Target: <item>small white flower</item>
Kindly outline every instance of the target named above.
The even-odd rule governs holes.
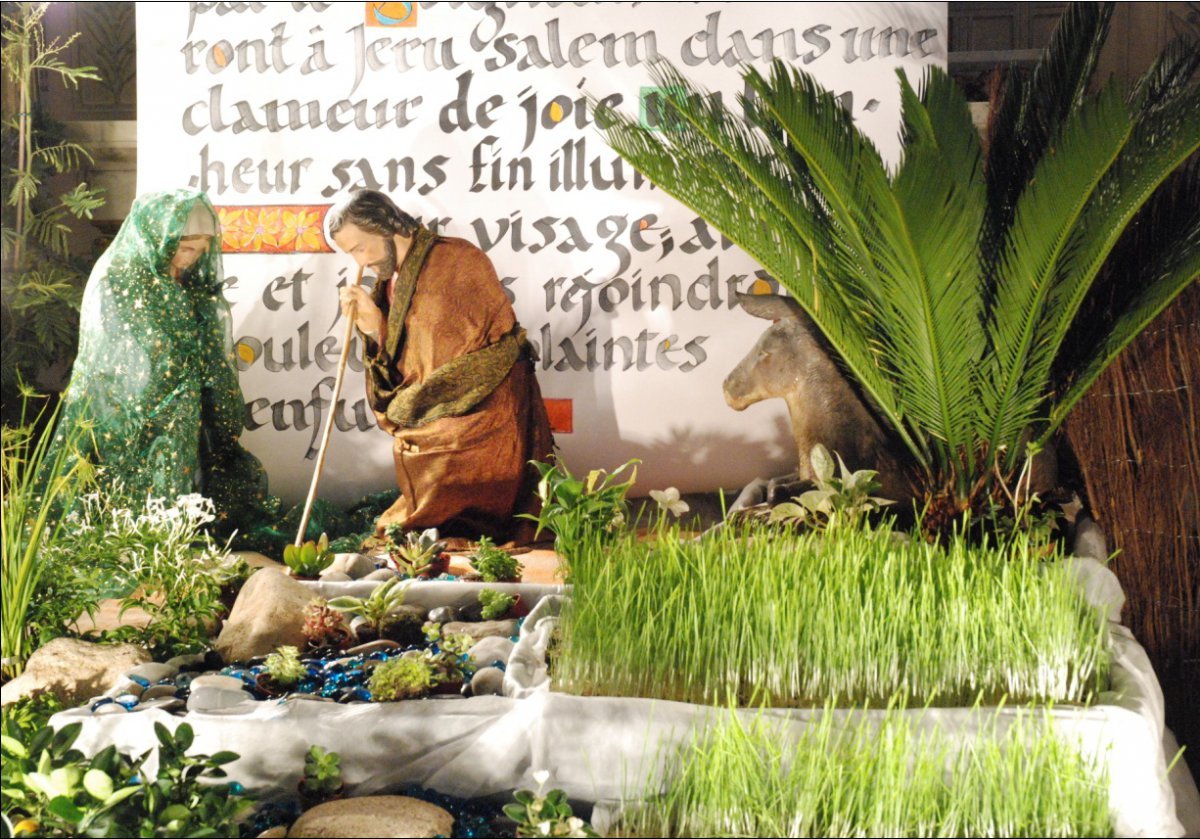
[[[534,772],[532,777],[539,787],[543,787],[549,780],[551,776],[551,772],[548,770],[539,770]]]
[[[687,503],[681,500],[679,491],[674,487],[670,487],[665,490],[652,490],[649,495],[657,502],[659,509],[678,517],[689,511],[690,507]]]

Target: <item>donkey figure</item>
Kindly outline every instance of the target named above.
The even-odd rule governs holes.
[[[772,321],[748,354],[725,379],[723,389],[726,402],[737,412],[768,397],[785,399],[800,460],[797,473],[772,479],[758,479],[743,489],[730,511],[762,503],[778,503],[797,493],[814,478],[808,454],[817,442],[841,456],[849,469],[876,469],[882,496],[897,501],[912,499],[912,491],[905,480],[902,464],[887,440],[887,436],[829,356],[811,319],[793,299],[779,295],[737,294],[738,301],[749,314]]]

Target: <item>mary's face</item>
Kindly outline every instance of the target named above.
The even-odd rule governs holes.
[[[208,249],[211,237],[207,236],[191,236],[182,239],[177,250],[170,263],[169,272],[173,278],[178,279],[182,273],[192,266]]]
[[[359,266],[373,269],[380,278],[390,278],[396,269],[397,256],[395,244],[392,237],[372,233],[365,231],[353,224],[347,223],[333,237],[335,243],[345,252],[353,257]]]

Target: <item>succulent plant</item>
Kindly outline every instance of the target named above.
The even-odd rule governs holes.
[[[264,663],[265,670],[276,683],[283,686],[293,685],[306,675],[307,670],[299,658],[299,650],[293,646],[282,646],[274,653],[268,655]]]
[[[479,592],[478,598],[482,608],[482,618],[487,621],[496,620],[506,615],[516,602],[516,596],[492,589],[484,589]]]
[[[390,619],[391,614],[404,604],[405,588],[398,588],[399,579],[393,578],[377,586],[368,598],[345,596],[334,598],[328,602],[328,607],[340,613],[363,617],[374,631],[381,635]]]
[[[485,582],[515,582],[520,580],[524,567],[508,552],[496,546],[488,536],[481,536],[475,553],[470,559],[470,564]]]
[[[373,701],[380,702],[396,701],[417,698],[427,695],[435,685],[435,672],[430,662],[425,657],[401,657],[388,660],[375,668],[367,685]]]
[[[324,598],[316,597],[304,609],[304,625],[302,630],[305,637],[313,647],[319,647],[337,644],[349,637],[349,630],[342,613],[330,607]]]
[[[438,532],[434,527],[421,532],[411,531],[406,533],[400,525],[393,524],[385,527],[385,534],[388,540],[388,553],[398,572],[409,577],[429,576],[438,567],[445,549],[445,543],[438,538]]]
[[[329,550],[329,542],[327,534],[323,533],[317,542],[307,541],[300,545],[289,545],[284,548],[284,561],[294,575],[304,577],[315,577],[332,564],[334,557],[333,553]]]

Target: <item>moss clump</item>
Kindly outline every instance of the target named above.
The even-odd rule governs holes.
[[[374,701],[383,702],[417,698],[427,695],[435,684],[434,673],[429,663],[421,658],[403,657],[390,660],[380,665],[373,671],[368,684],[368,688]]]

